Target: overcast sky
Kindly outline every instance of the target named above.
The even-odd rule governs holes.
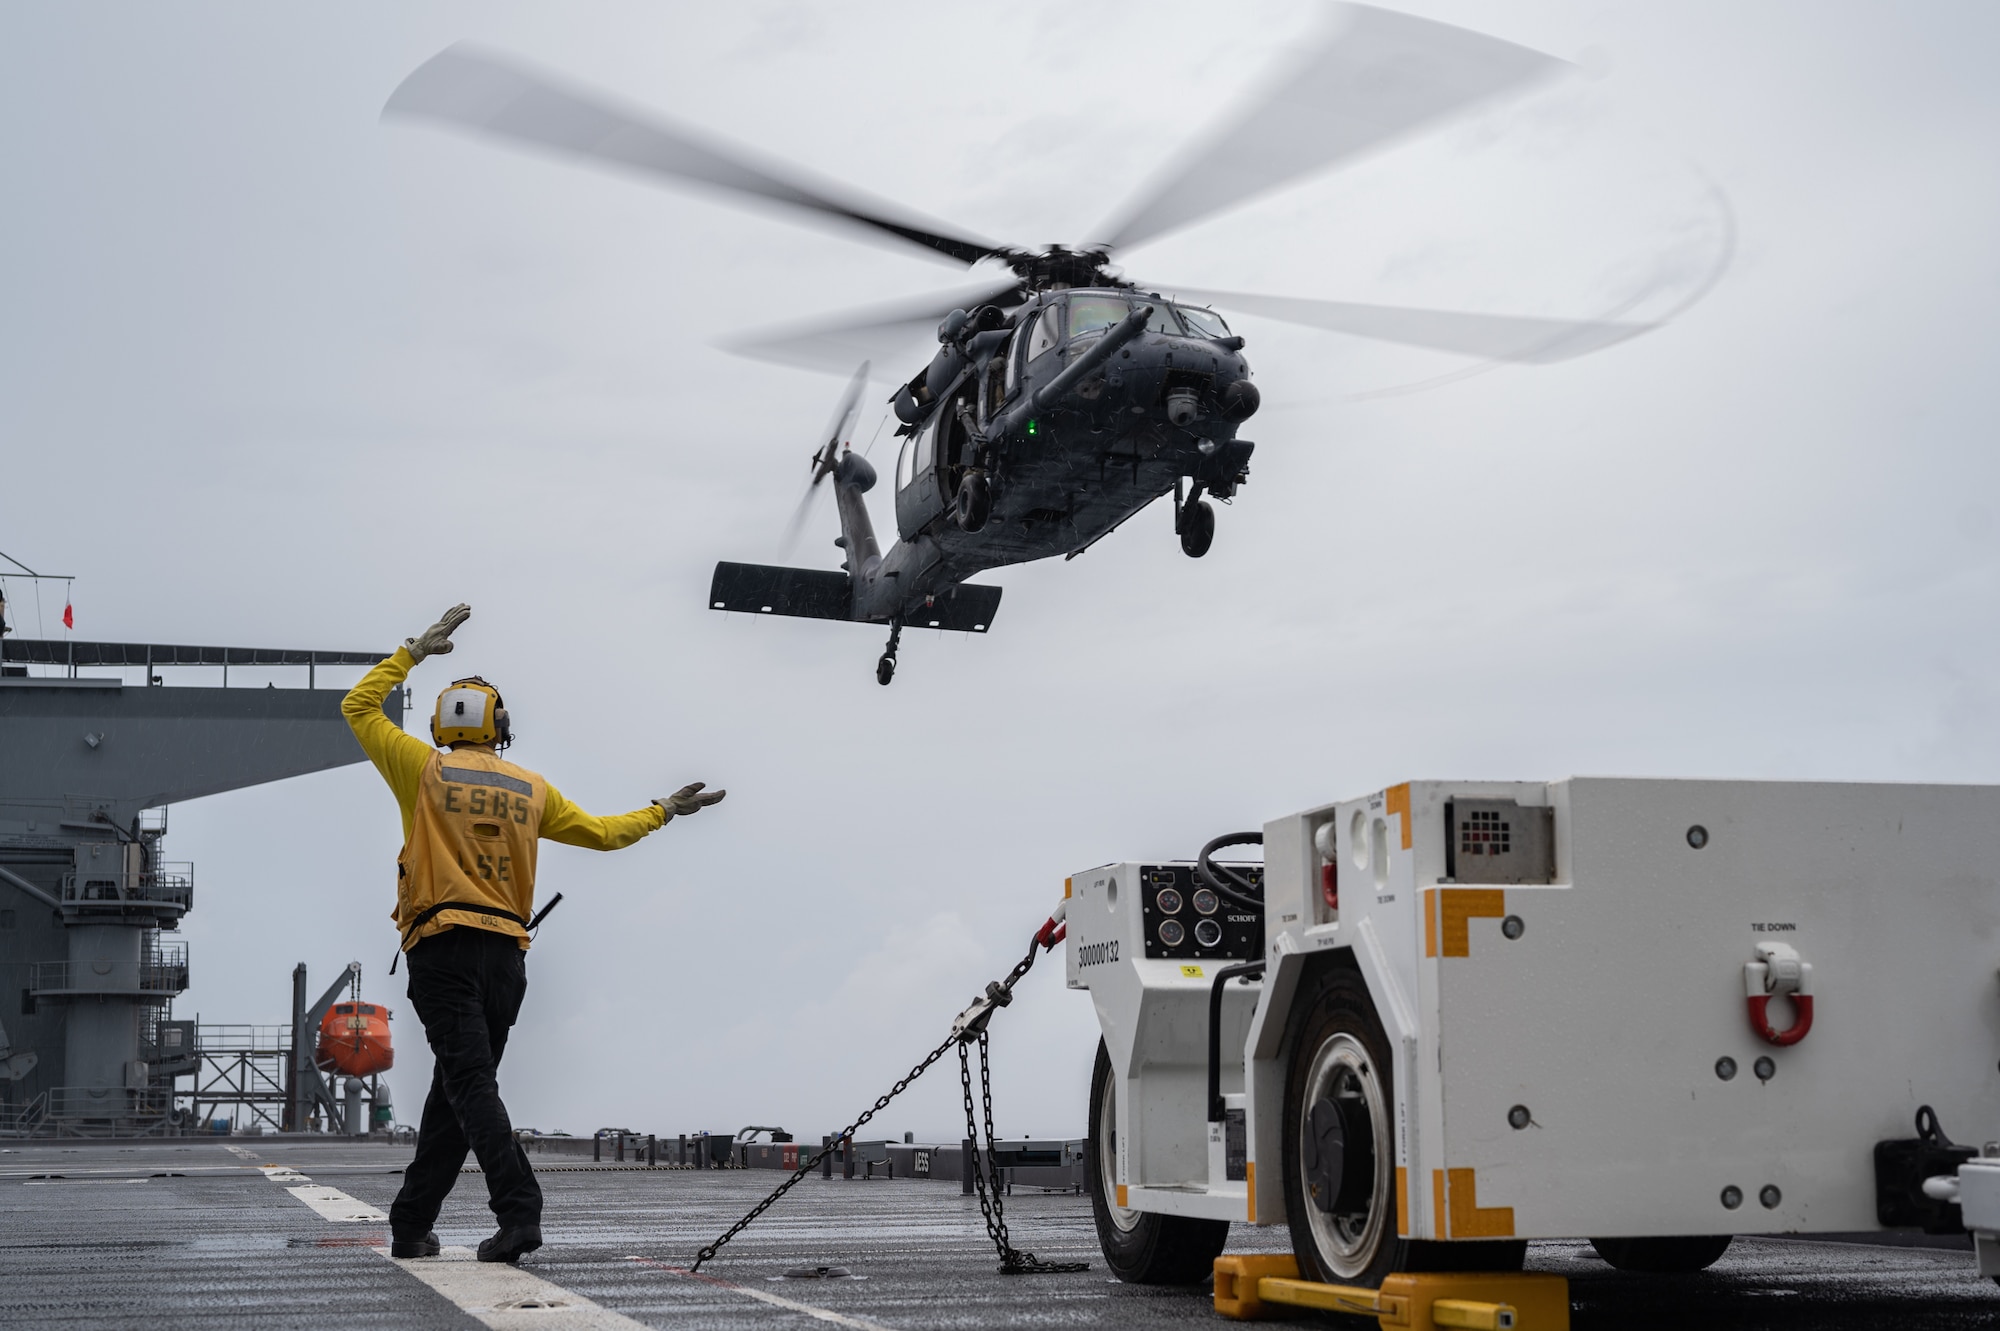
[[[716,615],[703,602],[715,559],[771,561],[840,379],[732,357],[713,346],[729,334],[963,282],[952,268],[786,219],[377,117],[392,88],[437,49],[470,37],[976,231],[1026,244],[1085,238],[1144,177],[1321,21],[1309,4],[805,5],[10,6],[1,11],[0,550],[77,577],[79,638],[385,650],[461,599],[475,607],[456,654],[413,677],[420,712],[450,677],[475,670],[503,686],[522,738],[512,753],[593,811],[627,810],[694,778],[729,787],[728,802],[616,856],[547,847],[541,894],[567,893],[530,956],[531,991],[502,1076],[518,1124],[670,1132],[777,1123],[817,1139],[873,1100],[1022,949],[1074,870],[1119,858],[1189,856],[1210,836],[1409,778],[1557,778],[1575,773],[1986,782],[2000,779],[1994,411],[2000,392],[2000,186],[1992,5],[1428,3],[1407,7],[1578,61],[1578,75],[1519,102],[1195,226],[1123,259],[1150,282],[1579,317],[1686,292],[1720,253],[1719,190],[1737,229],[1733,265],[1711,295],[1663,330],[1587,359],[1383,395],[1467,364],[1241,316],[1264,399],[1252,476],[1201,562],[1181,556],[1166,508],[1147,511],[1083,557],[986,574],[1007,592],[989,637],[906,636],[896,684],[875,684],[876,628]],[[282,1022],[295,961],[321,986],[352,958],[396,1013],[400,1116],[414,1122],[430,1065],[391,959],[396,806],[373,770],[360,766],[174,808],[168,856],[197,862],[191,988],[176,1010],[207,1021]],[[1005,1134],[1081,1134],[1095,1019],[1051,957],[995,1026],[997,1122]],[[877,1122],[889,1132],[958,1137],[956,1072],[941,1070]],[[825,512],[795,560],[835,568]],[[12,582],[18,629],[35,633],[33,596]]]

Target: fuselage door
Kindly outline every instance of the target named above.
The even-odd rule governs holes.
[[[897,470],[896,513],[899,532],[904,539],[910,539],[943,510],[944,500],[938,477],[939,462],[937,442],[941,431],[952,428],[952,407],[947,403],[935,412],[916,434],[906,442]]]

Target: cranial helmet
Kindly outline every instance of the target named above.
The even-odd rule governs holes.
[[[503,748],[511,742],[509,716],[499,691],[482,678],[475,676],[455,681],[440,694],[432,722],[433,740],[439,745],[468,742]]]

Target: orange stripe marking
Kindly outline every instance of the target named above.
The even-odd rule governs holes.
[[[1401,846],[1405,851],[1412,848],[1412,837],[1409,783],[1405,783],[1389,788],[1386,792],[1385,812],[1390,815],[1401,815]]]
[[[1482,1208],[1477,1205],[1475,1171],[1470,1168],[1454,1168],[1449,1170],[1449,1215],[1451,1235],[1457,1238],[1507,1238],[1514,1236],[1514,1213],[1511,1207]]]
[[[1499,917],[1505,915],[1505,891],[1497,888],[1453,888],[1440,890],[1436,893],[1442,898],[1439,908],[1442,919],[1439,931],[1442,955],[1448,957],[1469,956],[1469,920],[1474,917]],[[1427,955],[1437,955],[1427,947]]]

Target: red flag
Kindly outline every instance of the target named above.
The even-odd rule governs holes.
[[[66,600],[66,603],[62,618],[65,628],[73,630],[74,626],[73,608]]]

